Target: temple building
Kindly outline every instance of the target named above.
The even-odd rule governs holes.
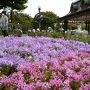
[[[68,31],[67,30],[68,23],[73,21],[76,22],[84,22],[86,24],[86,28],[85,28],[88,32],[89,35],[90,33],[90,0],[74,0],[74,2],[72,2],[70,9],[70,11],[66,16],[59,18],[59,21],[63,23],[64,23],[64,31]]]

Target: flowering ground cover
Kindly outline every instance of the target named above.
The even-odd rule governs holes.
[[[21,37],[0,37],[0,90],[90,90],[90,45],[86,43],[70,40],[57,39],[45,37],[34,37],[25,36]]]

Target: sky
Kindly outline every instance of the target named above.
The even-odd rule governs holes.
[[[64,16],[69,13],[70,8],[71,4],[71,1],[76,1],[74,0],[28,0],[28,3],[26,5],[29,7],[25,9],[24,12],[25,13],[29,14],[30,16],[34,17],[36,13],[37,15],[38,11],[38,7],[42,8],[41,9],[41,12],[50,11],[51,11],[56,14],[56,15],[60,17]]]

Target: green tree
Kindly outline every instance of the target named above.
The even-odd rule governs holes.
[[[39,22],[34,18],[33,17],[32,24],[32,28],[36,29],[39,28]]]
[[[0,0],[0,9],[8,7],[11,7],[14,11],[14,9],[18,10],[22,10],[26,8],[27,6],[24,4],[27,3],[28,0]]]
[[[54,29],[54,24],[57,22],[58,16],[52,12],[46,11],[47,12],[42,12],[43,18],[42,24],[43,28],[45,25],[46,27],[44,28],[51,27]]]
[[[7,0],[0,0],[0,9],[6,8],[8,5],[8,4]]]
[[[32,17],[26,14],[22,13],[15,13],[13,16],[13,22],[14,24],[18,24],[18,22],[21,26],[24,33],[25,32],[30,29],[32,28],[32,23],[31,25],[32,19]]]
[[[24,5],[26,4],[28,0],[0,0],[0,9],[4,9],[3,8],[5,9],[7,7],[11,7],[11,22],[13,18],[12,14],[13,16],[13,10],[23,10],[28,6]]]
[[[52,27],[54,30],[54,24],[57,22],[58,16],[52,12],[48,11],[44,12],[41,12],[41,13],[43,16],[43,20],[41,22],[41,29],[47,29],[48,27]],[[39,27],[38,23],[39,22],[35,20],[35,19],[34,17],[32,24],[34,28],[38,28]]]

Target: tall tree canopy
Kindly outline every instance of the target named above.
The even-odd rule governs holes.
[[[28,0],[0,0],[0,9],[4,8],[5,9],[7,7],[11,7],[11,22],[13,22],[13,10],[22,10],[26,8],[28,6],[24,5],[26,4]]]
[[[43,20],[41,22],[41,29],[47,29],[48,27],[52,27],[54,30],[54,24],[57,22],[58,16],[52,12],[48,11],[44,12],[41,12],[41,13],[43,16]],[[32,24],[34,28],[38,28],[38,21],[34,20],[36,19],[34,17]]]
[[[15,25],[19,23],[21,25],[23,32],[25,32],[30,29],[32,28],[31,21],[32,23],[32,17],[26,14],[22,13],[15,13],[13,16],[13,22]]]
[[[48,11],[44,12],[42,12],[43,17],[42,26],[44,26],[46,24],[47,27],[52,27],[54,30],[54,25],[57,21],[58,17],[55,13]]]
[[[11,7],[12,9],[21,10],[25,9],[27,6],[24,4],[27,3],[28,0],[0,0],[0,9],[8,7]]]

